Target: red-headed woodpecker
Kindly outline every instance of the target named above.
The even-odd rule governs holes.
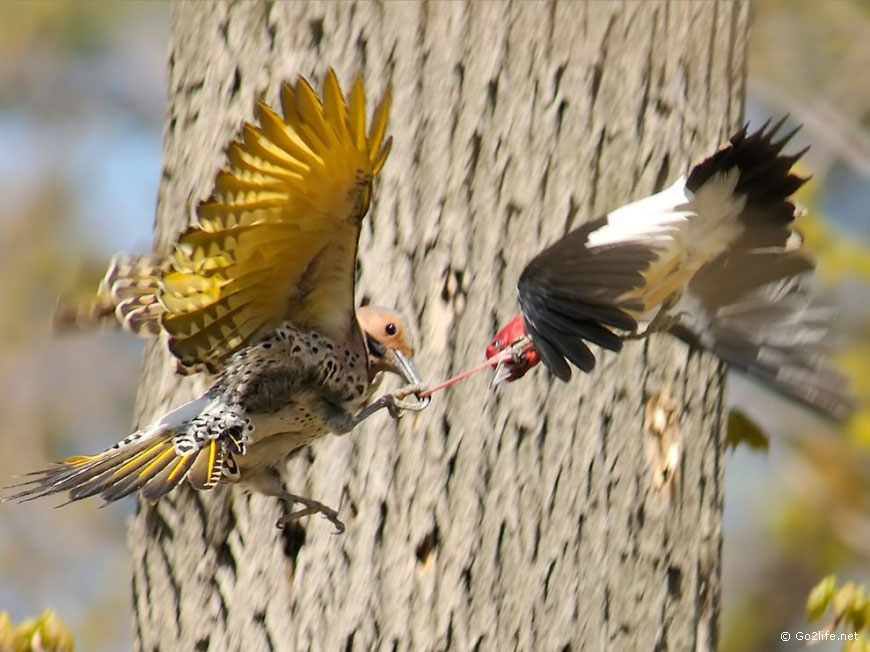
[[[596,365],[589,343],[618,352],[625,341],[662,330],[709,350],[734,367],[766,381],[780,391],[834,417],[843,418],[852,410],[844,379],[824,362],[832,311],[811,299],[807,281],[815,265],[800,249],[800,237],[791,229],[797,210],[789,197],[806,181],[790,170],[806,149],[790,156],[780,153],[795,132],[776,138],[784,119],[770,128],[767,124],[749,135],[745,126],[727,144],[665,190],[615,210],[572,231],[534,257],[519,277],[518,292],[522,313],[501,329],[485,350],[488,358],[501,354],[495,381],[515,381],[540,362],[564,382],[571,378],[570,362],[587,373]]]

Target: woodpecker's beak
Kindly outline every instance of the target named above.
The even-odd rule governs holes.
[[[528,352],[532,345],[530,336],[525,335],[508,348],[507,347],[490,360],[496,361],[495,372],[490,387],[495,387],[505,382],[515,380],[521,377],[533,366],[527,357]]]
[[[396,349],[390,349],[385,351],[384,358],[385,362],[396,374],[401,376],[408,384],[417,384],[422,385],[423,381],[413,361],[403,353]]]
[[[513,371],[511,367],[512,362],[509,359],[501,361],[497,364],[493,378],[491,383],[491,387],[496,387],[508,380],[513,376]]]
[[[401,351],[397,349],[387,349],[385,356],[385,362],[391,367],[393,371],[404,379],[407,385],[419,386],[422,390],[423,384],[422,379],[413,361]],[[421,398],[418,393],[414,394],[417,404],[413,409],[420,410],[428,406],[431,401],[431,394]]]

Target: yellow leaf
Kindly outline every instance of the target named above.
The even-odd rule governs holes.
[[[14,642],[13,627],[11,619],[7,611],[0,611],[0,650],[4,651],[13,649]]]
[[[843,617],[852,607],[854,603],[856,594],[856,587],[855,583],[850,581],[843,585],[833,596],[831,602],[833,608],[835,620],[839,623]]]
[[[814,621],[821,617],[824,613],[834,593],[836,586],[836,575],[830,574],[821,580],[810,592],[807,600],[806,609],[807,617],[808,621]]]

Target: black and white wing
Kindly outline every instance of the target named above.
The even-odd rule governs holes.
[[[643,307],[640,302],[629,297],[644,283],[643,273],[657,256],[655,245],[637,238],[615,242],[594,244],[594,234],[607,225],[607,217],[582,225],[541,252],[526,266],[518,283],[518,293],[527,331],[547,368],[555,375],[566,382],[572,376],[568,361],[587,372],[594,368],[595,358],[586,342],[614,351],[621,350],[622,338],[613,330],[634,331],[638,324],[633,314]]]

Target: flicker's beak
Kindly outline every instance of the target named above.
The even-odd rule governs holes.
[[[389,349],[385,357],[387,363],[391,366],[393,371],[402,377],[408,385],[413,385],[422,387],[423,383],[422,379],[415,365],[412,360],[398,349]],[[425,408],[431,402],[431,396],[426,396],[422,398],[415,396],[418,405],[413,409],[417,410]]]
[[[386,352],[386,361],[391,366],[393,371],[399,375],[409,384],[417,384],[422,385],[423,381],[415,365],[412,360],[400,351],[396,349],[391,349]]]

